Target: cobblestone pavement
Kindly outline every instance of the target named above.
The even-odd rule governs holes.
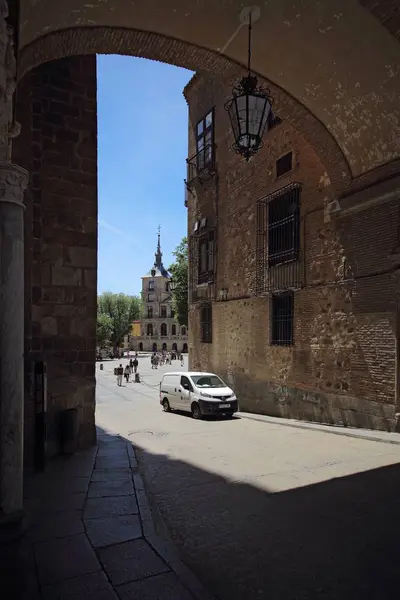
[[[179,559],[175,551],[157,536],[132,443],[99,427],[97,447],[68,458],[60,458],[49,464],[45,472],[28,477],[25,484],[25,505],[31,521],[24,545],[25,561],[19,577],[25,582],[14,595],[9,592],[3,597],[10,600],[125,600],[210,600],[209,596],[198,581]]]
[[[328,433],[310,428],[287,426],[278,421],[247,418],[198,421],[178,413],[163,413],[159,404],[158,385],[164,370],[182,370],[174,365],[151,371],[149,358],[142,358],[140,368],[143,384],[129,383],[119,389],[112,374],[113,363],[104,363],[105,372],[98,372],[97,421],[99,425],[117,432],[134,443],[147,489],[161,519],[162,531],[168,531],[188,566],[192,568],[206,587],[220,600],[251,600],[261,598],[272,600],[302,600],[318,598],[325,600],[398,599],[398,557],[400,553],[400,455],[399,436],[392,435],[387,443]]]

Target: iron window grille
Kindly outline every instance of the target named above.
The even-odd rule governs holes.
[[[293,155],[291,151],[280,158],[276,161],[276,177],[278,178],[288,173],[292,170],[292,167]]]
[[[153,336],[153,326],[152,324],[148,324],[147,327],[146,332],[147,330],[147,335],[149,336]]]
[[[287,294],[273,295],[271,299],[271,345],[293,345],[294,317],[294,297],[292,293],[285,293]]]
[[[303,278],[300,242],[301,221],[300,216],[300,208],[301,186],[297,183],[292,183],[260,200],[257,206],[257,238],[256,242],[257,262],[256,283],[257,293],[278,293],[301,288]]]
[[[201,338],[202,343],[212,343],[212,303],[207,303],[200,308],[200,316]]]
[[[147,317],[149,318],[153,318],[153,307],[148,307],[147,313]]]
[[[163,318],[166,318],[167,316],[167,310],[165,306],[161,306],[160,312],[160,316]]]
[[[213,281],[214,271],[214,252],[215,244],[214,231],[211,231],[206,234],[199,237],[198,244],[197,260],[198,266],[198,284],[209,283]]]

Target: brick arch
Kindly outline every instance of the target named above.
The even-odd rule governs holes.
[[[39,64],[75,55],[110,54],[132,55],[175,65],[195,71],[212,73],[229,79],[238,77],[243,73],[242,66],[217,52],[156,33],[116,27],[96,27],[92,26],[66,29],[50,33],[35,40],[21,49],[19,59],[19,78]],[[260,76],[260,82],[268,86],[274,99],[274,105],[281,118],[291,123],[295,128],[317,151],[322,152],[334,195],[343,196],[349,188],[352,178],[348,161],[335,139],[322,122],[301,103],[280,87]]]

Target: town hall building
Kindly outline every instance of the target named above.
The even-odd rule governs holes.
[[[140,319],[140,337],[130,336],[130,349],[140,351],[175,351],[186,353],[188,349],[187,342],[188,338],[186,326],[180,326],[174,317],[170,284],[171,276],[163,265],[159,230],[154,264],[148,273],[142,277],[142,313]]]

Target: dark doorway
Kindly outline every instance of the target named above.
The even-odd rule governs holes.
[[[172,350],[177,351],[177,345],[178,344],[174,343],[172,345]]]
[[[164,342],[162,346],[162,350],[165,351],[167,350],[167,344]]]
[[[188,348],[187,343],[184,343],[183,346],[182,352],[185,353],[189,352],[188,351]]]
[[[139,344],[139,351],[143,351],[143,344],[141,341]]]
[[[155,343],[153,343],[153,347],[152,348],[153,352],[157,352],[157,344]]]

